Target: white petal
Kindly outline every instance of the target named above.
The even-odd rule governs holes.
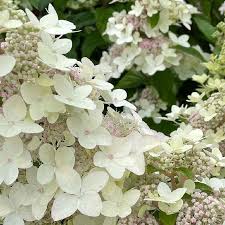
[[[119,217],[124,218],[131,214],[131,207],[125,204],[123,204],[119,206],[119,214],[118,212]]]
[[[71,29],[70,30],[76,29],[76,26],[71,22],[64,20],[59,20],[59,24],[62,28],[63,27],[67,29]]]
[[[124,193],[123,200],[124,203],[130,206],[131,206],[135,205],[138,200],[140,196],[140,191],[135,189],[132,189]]]
[[[99,127],[99,128],[95,130],[94,135],[96,142],[97,145],[108,146],[112,144],[112,139],[111,135],[108,130],[102,127]]]
[[[17,158],[19,156],[23,153],[23,143],[20,137],[18,136],[14,136],[16,137],[6,138],[4,143],[3,145],[3,149],[6,153],[7,157],[13,159],[13,158]]]
[[[28,9],[26,7],[25,11],[29,19],[32,24],[33,25],[37,27],[39,26],[39,21],[37,17]]]
[[[6,55],[0,55],[0,77],[4,76],[10,73],[13,69],[16,63],[16,59],[12,56]]]
[[[4,25],[4,27],[9,29],[16,28],[17,28],[23,25],[23,23],[19,20],[11,20],[7,21]]]
[[[61,193],[63,194],[58,195],[54,201],[53,204],[51,214],[54,221],[57,221],[62,220],[69,217],[75,213],[77,209],[78,205],[78,200],[76,196],[67,194],[65,193]]]
[[[60,27],[55,26],[55,27],[46,28],[45,31],[46,32],[53,35],[63,35],[68,33],[72,33],[72,30],[66,28]]]
[[[44,28],[52,27],[56,25],[58,22],[58,18],[57,14],[50,14],[43,16],[40,20],[40,26]]]
[[[39,200],[38,202],[37,200],[32,206],[32,213],[36,220],[41,220],[44,216],[47,209],[47,204],[40,204]]]
[[[25,225],[23,219],[17,214],[10,214],[10,215],[6,217],[3,224],[6,225]]]
[[[59,186],[64,192],[71,194],[75,194],[79,193],[81,186],[81,178],[79,174],[74,170],[72,168],[68,168],[64,167],[66,168],[57,168],[56,171],[56,179]]]
[[[33,151],[37,149],[40,145],[41,144],[41,140],[36,136],[33,136],[31,141],[27,144],[27,149],[31,151]]]
[[[169,187],[166,183],[160,182],[157,188],[158,194],[161,196],[166,196],[171,194],[171,191]]]
[[[75,163],[74,149],[71,147],[61,147],[57,149],[55,157],[57,167],[64,167],[64,166],[66,167],[73,168]]]
[[[170,194],[172,195],[168,196],[170,198],[168,199],[174,202],[174,203],[181,199],[186,192],[188,190],[185,188],[179,188],[175,190]]]
[[[18,182],[14,184],[11,188],[9,194],[9,199],[10,199],[12,203],[13,201],[14,209],[17,208],[18,208],[22,205],[23,205],[27,197],[25,196],[27,195],[25,186],[21,183],[18,183]]]
[[[111,162],[107,167],[106,165],[106,169],[113,178],[118,179],[122,178],[122,176],[123,176],[125,172],[125,168],[121,166],[116,164],[116,163]]]
[[[96,140],[94,136],[92,135],[83,135],[78,138],[79,144],[83,147],[87,149],[92,149],[96,147]]]
[[[107,82],[103,80],[98,79],[94,79],[88,82],[90,83],[90,84],[97,88],[101,90],[109,90],[113,89],[113,85],[108,82]]]
[[[31,83],[26,82],[21,85],[21,93],[23,98],[26,103],[31,104],[35,101],[41,96],[41,97],[45,95],[45,93],[51,93],[49,88],[44,87]]]
[[[54,50],[58,53],[60,54],[64,54],[63,55],[68,53],[72,48],[72,41],[69,39],[65,39],[65,38],[63,39],[57,39],[53,45]]]
[[[38,185],[37,178],[37,172],[38,168],[34,166],[26,170],[26,179],[29,184],[31,184]]]
[[[103,167],[107,166],[110,162],[110,161],[103,152],[99,151],[100,152],[96,152],[93,159],[94,165],[99,167]]]
[[[92,86],[88,85],[82,85],[84,86],[79,86],[75,88],[74,93],[74,95],[78,97],[78,95],[80,99],[86,98],[87,97],[91,94],[92,90]]]
[[[102,202],[100,197],[99,194],[95,193],[85,193],[84,196],[83,194],[79,200],[78,209],[82,214],[93,217],[96,217],[100,215],[102,208]]]
[[[3,105],[3,111],[4,115],[8,121],[19,121],[24,119],[26,115],[27,111],[26,106],[22,98],[18,95],[14,95],[7,100],[6,101]]]
[[[31,121],[23,121],[19,122],[15,125],[19,128],[18,129],[20,128],[21,132],[26,133],[34,134],[39,133],[41,133],[44,129],[39,125]]]
[[[116,202],[106,201],[105,200],[102,204],[102,209],[101,214],[107,217],[116,217],[119,213],[119,211],[118,206]]]
[[[9,185],[13,184],[16,180],[18,176],[19,172],[18,168],[15,163],[8,163],[7,166],[6,164],[4,168],[5,172],[5,178],[4,180],[5,184]]]
[[[133,162],[133,165],[128,165],[126,168],[130,171],[137,175],[139,175],[139,176],[144,174],[145,170],[145,161],[144,154],[142,153],[138,154],[132,154],[130,158],[128,157],[128,161],[130,159],[130,162]]]
[[[54,78],[54,86],[56,91],[59,95],[69,98],[73,97],[72,96],[72,94],[74,90],[72,83],[67,80],[66,78],[61,75],[55,75]]]
[[[54,168],[50,165],[43,164],[38,168],[37,175],[37,179],[39,183],[43,185],[46,184],[50,183],[54,178]]]
[[[4,217],[11,213],[13,209],[13,207],[10,202],[8,198],[2,195],[0,197],[0,217]]]
[[[55,148],[50,144],[45,143],[45,144],[42,145],[39,150],[39,155],[40,159],[43,163],[48,164],[54,165],[55,161]]]
[[[54,68],[57,63],[57,57],[48,46],[46,46],[41,42],[39,42],[38,45],[38,54],[42,62]]]
[[[103,171],[93,171],[95,172],[90,172],[88,175],[83,178],[82,185],[82,192],[86,192],[91,191],[98,192],[103,189],[103,188],[106,184],[108,181],[109,177],[107,173]]]
[[[15,161],[17,166],[19,167],[17,168],[24,169],[29,168],[33,165],[32,163],[32,159],[30,153],[30,151],[29,153],[26,149],[20,156],[20,157],[15,160],[17,161]]]
[[[120,101],[121,101],[127,98],[127,94],[125,90],[121,89],[117,89],[112,92],[112,97],[115,102]]]
[[[25,207],[20,207],[19,211],[18,209],[18,214],[19,214],[22,219],[23,217],[23,220],[28,221],[30,222],[35,220],[34,216],[32,214],[32,210],[31,206],[23,206]]]

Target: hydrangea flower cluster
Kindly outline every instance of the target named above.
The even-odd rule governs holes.
[[[154,146],[159,144],[159,138],[156,132],[151,131],[135,112],[135,107],[126,100],[127,95],[125,91],[120,89],[113,89],[113,85],[106,81],[104,70],[100,65],[94,65],[89,59],[84,58],[80,61],[64,56],[72,49],[72,40],[62,37],[66,34],[74,32],[77,27],[72,23],[64,20],[60,20],[53,6],[49,4],[47,14],[39,20],[30,10],[26,9],[26,13],[18,9],[8,1],[6,8],[5,1],[0,0],[0,32],[5,34],[5,39],[1,41],[0,64],[0,95],[2,101],[0,119],[0,217],[4,225],[45,224],[70,224],[79,215],[93,221],[102,214],[103,221],[118,216],[123,218],[129,215],[133,206],[139,200],[140,190],[133,188],[125,189],[115,182],[123,180],[127,173],[131,172],[137,175],[143,175],[145,171],[145,162],[144,153]],[[130,109],[123,113],[117,112],[117,107]]]
[[[119,78],[124,71],[134,67],[138,70],[148,75],[153,75],[158,71],[162,71],[170,67],[175,67],[181,78],[182,79],[190,78],[195,72],[203,69],[199,62],[203,61],[180,51],[179,48],[189,48],[189,36],[185,34],[178,36],[170,30],[171,26],[183,25],[188,29],[190,29],[192,15],[198,13],[197,9],[191,5],[186,3],[182,0],[168,0],[164,1],[156,0],[137,0],[132,2],[131,8],[128,12],[124,10],[120,12],[114,12],[112,17],[108,21],[105,33],[113,43],[112,47],[109,50],[109,52],[103,52],[103,55],[101,59],[101,64],[108,65],[109,75],[106,77]],[[179,67],[181,61],[189,62],[190,60],[194,62],[195,66],[190,63],[189,64],[185,63],[185,67]],[[205,57],[204,53],[197,47],[196,49],[203,58]]]
[[[107,68],[102,65],[94,65],[87,57],[79,61],[65,56],[72,48],[72,41],[62,36],[74,32],[76,28],[74,24],[64,20],[60,20],[53,6],[48,6],[47,14],[39,20],[30,10],[26,9],[25,13],[17,9],[9,2],[8,8],[0,8],[1,21],[0,30],[7,37],[1,42],[0,61],[1,97],[2,101],[0,117],[0,220],[3,225],[36,225],[41,224],[54,225],[157,225],[162,223],[161,216],[174,215],[177,224],[225,224],[225,190],[224,171],[225,163],[224,138],[224,85],[223,72],[224,48],[205,65],[209,68],[209,74],[197,75],[192,78],[203,86],[188,97],[193,106],[173,106],[166,119],[176,122],[179,127],[168,136],[152,131],[135,111],[136,107],[127,100],[127,93],[123,90],[114,88],[107,80]],[[22,41],[20,45],[15,41],[15,37]],[[209,75],[215,75],[215,71],[221,71],[214,77]],[[186,26],[189,20],[182,20]]]
[[[142,90],[135,93],[131,100],[132,100],[134,104],[137,108],[138,113],[142,118],[149,117],[153,118],[153,120],[157,123],[158,123],[162,120],[160,118],[161,116],[160,111],[162,110],[166,110],[167,108],[167,104],[163,101],[160,99],[159,94],[156,89],[152,86],[148,86],[150,87],[146,87]]]

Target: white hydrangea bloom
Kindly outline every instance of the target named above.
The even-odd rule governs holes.
[[[95,217],[99,216],[101,212],[102,208],[102,201],[98,193],[98,192],[102,190],[108,181],[108,176],[106,172],[102,171],[94,171],[89,173],[81,179],[81,177],[77,175],[76,182],[76,187],[73,194],[61,193],[57,195],[53,203],[52,212],[52,217],[54,221],[62,220],[74,214],[78,210],[83,214],[88,216]]]
[[[13,69],[16,63],[16,59],[12,56],[6,55],[0,55],[0,77],[2,77],[10,73]]]
[[[66,109],[63,103],[60,102],[55,99],[51,89],[50,87],[46,87],[31,83],[26,82],[28,83],[23,83],[21,86],[21,92],[22,96],[26,103],[30,105],[29,109],[30,115],[33,120],[39,120],[43,117],[48,117],[53,115],[51,114],[55,114],[56,118],[59,116],[59,113],[63,113],[67,110]]]
[[[20,20],[10,19],[10,12],[7,10],[3,10],[5,11],[0,11],[1,16],[0,21],[0,28],[4,28],[8,29],[17,28],[23,25],[23,24]]]
[[[37,179],[40,184],[44,185],[49,183],[56,179],[57,183],[62,190],[68,193],[73,194],[76,189],[76,185],[77,177],[80,175],[73,169],[75,162],[74,149],[71,147],[59,147],[56,151],[55,149],[52,145],[48,144],[44,144],[40,147],[39,152],[39,157],[41,161],[43,164],[38,168],[37,175]]]
[[[96,107],[95,103],[89,98],[87,97],[91,94],[92,90],[92,86],[88,85],[86,85],[78,86],[74,88],[73,83],[70,81],[65,77],[61,75],[55,75],[54,78],[54,87],[58,95],[55,95],[55,98],[59,101],[65,104],[73,106],[79,108],[94,110]]]
[[[12,186],[12,187],[9,192],[4,194],[4,193],[0,195],[0,217],[4,218],[3,223],[5,225],[25,225],[24,221],[34,221],[35,219],[32,215],[31,207],[24,204],[26,200],[27,196],[26,197],[27,193],[25,188],[21,183],[17,183]]]
[[[109,184],[104,188],[103,192],[103,196],[105,200],[103,203],[102,214],[108,217],[114,217],[118,216],[122,218],[123,218],[131,214],[131,208],[138,200],[140,196],[140,191],[136,189],[132,189],[127,191],[124,193],[122,191],[115,183],[111,182],[109,182]]]
[[[107,26],[105,33],[109,35],[111,41],[115,41],[116,43],[120,45],[124,43],[131,43],[133,40],[132,34],[134,30],[134,28],[132,24],[127,22],[125,15],[126,15],[126,11],[124,10],[120,12],[115,12],[113,13],[113,17],[109,18]]]
[[[38,53],[41,61],[51,67],[60,70],[64,71],[68,71],[75,65],[76,61],[75,59],[71,59],[64,56],[64,54],[68,53],[71,50],[72,46],[72,41],[68,39],[59,39],[53,40],[53,39],[49,34],[42,32],[42,42],[38,42]]]
[[[149,198],[148,196],[147,200],[154,201],[158,201],[168,203],[175,203],[181,199],[186,192],[187,189],[185,188],[179,188],[173,191],[171,191],[170,187],[165,183],[162,182],[158,185],[157,190],[157,195],[156,195],[153,193],[149,193]]]
[[[113,85],[106,81],[105,80],[105,75],[101,71],[102,68],[99,68],[99,66],[95,66],[88,58],[84,57],[83,59],[82,57],[80,64],[78,61],[77,65],[78,64],[80,69],[79,74],[79,79],[81,80],[85,80],[86,83],[91,85],[96,88],[102,90],[109,90],[113,89]]]
[[[126,107],[133,110],[136,110],[136,108],[133,104],[129,103],[126,99],[127,98],[127,94],[125,90],[121,89],[116,89],[110,92],[105,92],[103,96],[106,101],[110,104],[112,104],[117,107]]]
[[[208,179],[210,178],[205,178],[202,180],[202,184],[203,183],[207,185],[213,189],[213,190],[218,191],[221,189],[225,188],[225,179],[217,178],[212,178]]]
[[[0,135],[4,136],[5,137],[12,137],[17,135],[21,133],[21,132],[28,133],[39,133],[43,131],[43,129],[40,125],[36,124],[31,120],[28,118],[26,118],[27,113],[27,109],[25,104],[22,98],[19,95],[15,95],[11,97],[3,104],[3,114],[0,114]]]
[[[54,8],[51,4],[49,4],[48,9],[48,14],[44,16],[40,19],[40,22],[37,18],[29,9],[26,9],[26,12],[28,17],[30,21],[34,26],[39,28],[39,29],[44,31],[50,34],[55,35],[63,35],[68,33],[72,33],[75,28],[76,30],[76,26],[72,23],[68,21],[64,20],[59,20],[58,16]]]
[[[72,135],[73,135],[78,138],[80,145],[88,149],[92,149],[96,147],[97,145],[100,146],[107,146],[111,145],[112,141],[112,139],[110,133],[105,128],[101,126],[103,118],[102,111],[100,110],[95,110],[93,111],[89,111],[88,113],[84,111],[82,114],[76,115],[67,119],[67,125]]]
[[[183,52],[177,50],[176,45],[187,48],[191,47],[188,41],[189,36],[185,34],[178,36],[170,31],[171,25],[178,26],[182,23],[186,28],[190,29],[192,15],[198,12],[196,8],[189,4],[183,1],[171,0],[135,0],[131,6],[131,9],[127,12],[124,10],[120,12],[114,12],[112,16],[108,20],[107,26],[105,32],[113,43],[113,45],[108,54],[104,53],[101,60],[101,64],[106,65],[110,68],[109,74],[114,78],[120,77],[123,72],[133,67],[142,72],[149,75],[153,75],[158,71],[162,71],[173,66],[178,66],[183,56]],[[112,48],[119,49],[119,51],[113,51]],[[193,70],[189,69],[192,75],[194,74]]]
[[[27,195],[26,204],[27,205],[31,205],[32,209],[32,214],[36,220],[39,220],[43,218],[47,209],[49,203],[52,199],[57,191],[58,187],[55,181],[53,181],[45,185],[41,185],[37,180],[37,174],[38,168],[36,167],[32,167],[29,169],[27,169],[26,174],[26,178],[28,183],[29,184],[25,185]]]
[[[101,167],[106,169],[109,174],[113,177],[118,179],[122,177],[126,169],[126,165],[124,165],[124,160],[126,163],[127,157],[128,157],[132,147],[132,143],[129,141],[127,137],[125,138],[121,138],[113,137],[112,144],[112,145],[108,147],[100,146],[101,151],[98,151],[93,158],[95,166]]]
[[[24,169],[28,168],[32,166],[32,159],[30,153],[25,149],[24,148],[23,143],[19,136],[14,136],[16,137],[6,138],[0,151],[0,185],[3,182],[8,185],[10,185],[15,182],[18,176],[19,172],[19,168]]]
[[[113,144],[108,147],[100,147],[101,151],[97,152],[94,157],[94,163],[96,166],[105,168],[109,173],[113,177],[117,179],[121,178],[126,170],[126,169],[138,175],[143,175],[145,171],[145,161],[143,153],[150,150],[160,144],[158,140],[155,136],[143,136],[138,132],[133,132],[128,136],[124,138],[119,138],[113,137]]]
[[[221,15],[224,15],[225,9],[225,2],[222,2],[224,3],[220,6],[219,10]]]

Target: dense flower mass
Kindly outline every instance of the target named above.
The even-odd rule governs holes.
[[[141,176],[145,171],[144,152],[148,151],[150,146],[159,144],[157,134],[150,130],[133,111],[135,107],[126,100],[126,92],[120,89],[113,90],[113,86],[105,80],[104,68],[98,65],[94,65],[89,59],[84,58],[80,61],[63,56],[72,49],[72,40],[62,37],[65,34],[73,32],[76,26],[68,21],[60,20],[53,6],[49,5],[46,15],[39,20],[30,10],[26,9],[26,14],[9,3],[8,9],[2,6],[1,11],[1,32],[6,34],[5,39],[1,44],[0,66],[1,70],[1,94],[2,102],[0,120],[1,147],[0,154],[0,182],[1,186],[0,205],[0,215],[4,225],[10,225],[34,224],[38,221],[45,223],[51,223],[62,220],[69,220],[73,214],[78,213],[95,218],[101,214],[125,217],[131,213],[131,208],[138,200],[140,193],[135,188],[125,192],[115,184],[115,190],[121,194],[110,197],[106,189],[102,192],[103,188],[107,185],[111,190],[114,184],[108,183],[110,176],[120,178],[128,171]],[[115,213],[108,209],[112,203],[117,204],[123,203],[126,198],[127,203],[118,211],[115,204]],[[111,107],[123,107],[129,109],[121,115]],[[27,193],[32,193],[28,199]],[[127,210],[123,208],[130,206]],[[139,145],[143,145],[140,150]]]
[[[164,119],[175,123],[178,127],[167,136],[150,129],[141,118],[150,114],[157,119],[161,110],[166,110],[166,103],[159,99],[158,91],[151,86],[136,94],[141,98],[130,99],[137,107],[128,101],[126,90],[116,88],[106,80],[116,72],[109,69],[107,63],[94,64],[86,57],[79,60],[65,56],[72,48],[72,41],[64,36],[76,31],[76,25],[68,21],[60,19],[53,6],[49,4],[46,15],[39,19],[28,9],[23,12],[13,5],[11,1],[0,0],[0,30],[2,37],[0,44],[0,95],[1,99],[0,124],[0,224],[9,225],[157,225],[166,223],[180,225],[225,225],[225,189],[224,170],[225,166],[224,95],[224,65],[225,50],[224,46],[204,64],[208,70],[208,74],[193,76],[193,80],[201,84],[198,90],[187,97],[192,106],[174,106]],[[139,63],[135,65],[148,74],[151,69],[161,70],[172,65],[178,65],[183,56],[178,56],[175,49],[169,44],[174,43],[188,47],[188,36],[178,37],[169,31],[170,26],[179,23],[189,28],[192,14],[197,12],[195,8],[182,1],[163,1],[143,0],[134,2],[129,13],[122,11],[109,19],[106,32],[116,44],[109,50],[118,57],[125,54],[128,59],[130,68],[134,60]],[[218,38],[218,45],[225,40],[221,39],[225,34],[224,23],[220,23],[214,37]],[[149,58],[166,65],[144,65],[142,59]],[[121,72],[127,68],[124,58],[112,61],[120,63]],[[202,73],[203,69],[187,67],[187,71]],[[153,17],[159,17],[155,27],[148,19]],[[147,37],[143,38],[139,33],[140,29]],[[162,52],[166,54],[160,59]]]
[[[101,64],[108,65],[109,74],[107,74],[107,78],[119,78],[124,71],[133,67],[137,70],[149,75],[153,75],[158,71],[162,71],[173,66],[182,80],[189,78],[197,71],[205,69],[201,65],[202,59],[207,56],[200,49],[193,46],[200,56],[202,55],[201,59],[197,58],[179,50],[180,49],[184,48],[188,49],[190,47],[189,36],[185,34],[181,35],[177,35],[170,30],[171,26],[175,25],[176,26],[182,25],[186,27],[186,29],[190,29],[192,15],[198,13],[197,9],[191,5],[186,3],[182,0],[168,0],[164,1],[156,0],[138,0],[134,1],[131,1],[131,8],[128,12],[124,10],[120,12],[114,12],[112,17],[108,21],[105,33],[113,43],[112,47],[109,50],[109,52],[103,52],[103,55],[101,59]],[[186,62],[190,60],[194,61],[195,66],[191,63],[180,66],[181,62]]]

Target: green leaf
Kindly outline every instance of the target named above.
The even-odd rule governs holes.
[[[61,11],[62,12],[66,9],[68,0],[54,0],[53,4],[54,2],[54,5],[55,9],[56,7],[57,12]]]
[[[89,11],[86,11],[82,12],[68,16],[66,19],[69,21],[74,23],[77,27],[77,29],[80,29],[84,27],[94,25],[96,21],[95,20],[95,14],[93,12]]]
[[[144,75],[139,73],[135,71],[128,71],[117,84],[116,87],[117,88],[127,89],[132,88],[136,88],[142,85],[143,84],[144,84],[145,79]]]
[[[195,182],[196,188],[197,189],[199,189],[207,193],[212,193],[213,192],[212,188],[205,184],[200,182]]]
[[[181,167],[176,170],[180,172],[183,174],[183,175],[191,179],[193,178],[193,174],[191,170],[187,168],[183,167]]]
[[[115,11],[111,8],[97,8],[96,11],[95,15],[96,21],[96,25],[100,33],[103,33],[105,31],[108,19],[113,15],[111,14]]]
[[[35,8],[41,11],[41,10],[45,9],[48,5],[48,4],[52,2],[54,0],[30,0],[31,5]]]
[[[150,174],[156,172],[158,172],[160,170],[158,169],[152,165],[147,165],[147,173]]]
[[[171,134],[170,133],[178,128],[176,124],[174,122],[170,121],[163,120],[159,123],[155,123],[152,119],[153,118],[145,118],[142,120],[147,123],[150,128],[156,131],[161,132],[167,135]]]
[[[211,19],[211,15],[212,1],[210,0],[200,0],[201,4],[201,7],[202,11],[204,14],[205,15],[210,19]]]
[[[213,35],[213,34],[216,30],[216,29],[213,25],[212,26],[208,20],[201,16],[194,16],[193,18],[198,28],[209,42],[214,43],[215,41],[215,40],[212,35]]]
[[[185,53],[196,57],[203,61],[206,61],[199,51],[192,47],[189,47],[189,48],[178,45],[178,46],[175,47],[176,50],[177,48],[177,50]]]
[[[82,57],[87,56],[85,57],[90,57],[95,49],[105,45],[106,43],[102,37],[100,33],[96,32],[94,32],[90,34],[86,37],[82,46]]]
[[[159,213],[159,218],[162,224],[165,225],[175,225],[177,216],[177,214],[169,215],[168,215],[165,213],[161,211]]]
[[[158,24],[160,18],[160,14],[158,12],[156,15],[155,13],[152,17],[148,17],[148,21],[150,24],[152,29],[153,28]]]
[[[176,103],[176,95],[178,90],[177,88],[176,73],[169,69],[166,70],[157,72],[154,76],[149,77],[145,80],[145,84],[148,85],[153,85],[157,90],[161,99],[166,102],[170,105],[172,105]]]

